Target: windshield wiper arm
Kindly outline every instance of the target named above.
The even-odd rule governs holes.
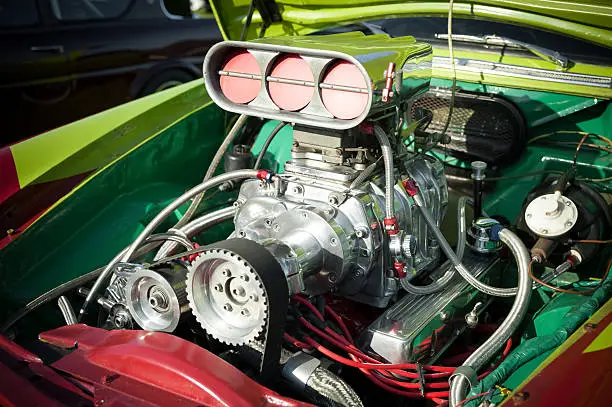
[[[556,51],[536,45],[527,43],[510,38],[493,35],[487,35],[481,36],[471,35],[453,34],[452,37],[453,41],[476,43],[486,45],[504,46],[523,49],[530,52],[544,60],[554,63],[564,69],[570,67],[570,60],[565,56]],[[448,39],[448,34],[435,34],[435,37],[439,39]]]

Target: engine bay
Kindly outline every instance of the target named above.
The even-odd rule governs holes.
[[[586,132],[577,144],[572,160],[558,159],[559,170],[527,175],[540,179],[529,191],[500,198],[514,211],[499,210],[503,205],[483,205],[494,183],[516,179],[499,172],[499,164],[516,161],[526,148],[524,124],[516,107],[493,96],[475,96],[467,92],[430,87],[432,48],[409,37],[395,38],[350,33],[325,36],[267,38],[248,42],[226,41],[213,46],[204,63],[204,83],[212,100],[235,119],[201,182],[153,214],[129,244],[103,267],[53,289],[44,302],[59,298],[59,309],[67,325],[84,324],[110,330],[138,330],[164,332],[197,344],[279,394],[321,406],[370,406],[378,404],[425,405],[494,405],[510,394],[502,384],[516,369],[498,369],[526,335],[529,321],[562,295],[592,298],[598,309],[611,295],[609,238],[612,231],[610,196],[600,179],[588,178],[582,173],[581,148],[592,138],[611,147],[609,139]],[[447,135],[456,98],[456,108],[470,125],[484,132],[467,140]],[[201,205],[212,194],[234,194],[231,203],[202,214]],[[226,225],[224,240],[211,241],[201,238],[218,225]],[[31,311],[27,309],[3,324],[5,334]],[[470,166],[449,166],[446,152],[451,151]],[[285,149],[286,162],[267,150],[275,143]],[[433,99],[446,108],[432,108]],[[247,134],[254,122],[259,131]],[[167,223],[180,211],[177,222]]]

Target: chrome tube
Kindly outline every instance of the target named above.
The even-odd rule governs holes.
[[[473,287],[486,294],[494,296],[507,297],[515,296],[517,293],[517,288],[504,288],[492,287],[482,282],[472,275],[463,265],[438,227],[435,221],[432,217],[429,211],[425,206],[423,201],[419,194],[415,194],[413,198],[425,220],[431,229],[439,243],[441,248],[454,265],[459,274]]]
[[[235,180],[249,178],[256,178],[259,171],[251,169],[244,169],[225,173],[212,178],[196,186],[183,194],[166,207],[150,222],[129,247],[127,252],[122,256],[120,261],[128,262],[135,251],[154,230],[170,215],[183,204],[193,197],[225,182]]]
[[[190,222],[179,229],[183,233],[189,238],[212,226],[232,218],[235,214],[236,208],[231,206],[204,215]],[[165,242],[156,255],[154,260],[158,260],[167,256],[177,247],[177,242]]]
[[[527,311],[531,294],[531,278],[529,277],[530,259],[528,251],[518,236],[507,229],[502,229],[499,233],[500,240],[509,247],[515,258],[518,266],[518,291],[512,307],[508,315],[494,333],[472,354],[468,358],[458,370],[468,369],[475,373],[501,349],[504,344],[519,326]],[[462,372],[451,377],[450,406],[457,406],[465,397],[469,390],[469,380]]]
[[[384,164],[385,174],[385,192],[386,218],[394,218],[394,171],[393,152],[387,135],[383,129],[379,125],[375,125],[373,128],[376,137],[380,144]]]
[[[212,160],[203,179],[203,182],[207,181],[213,176],[225,153],[229,146],[233,141],[249,116],[243,114],[240,115],[223,141]],[[201,202],[204,194],[203,192],[194,197],[194,198],[188,209],[178,222],[173,227],[177,229],[185,225],[192,218]]]
[[[67,325],[72,325],[78,323],[76,315],[72,306],[66,297],[62,295],[58,299],[58,305],[62,314]]]
[[[136,257],[139,253],[134,251],[128,257],[127,254],[134,245],[133,244],[126,247],[111,260],[104,268],[97,278],[87,296],[78,314],[78,321],[80,321],[85,313],[88,306],[96,294],[100,289],[105,280],[110,276],[115,265],[121,261],[128,262],[132,257]],[[165,233],[167,234],[158,234],[146,237],[145,243],[150,243],[160,241],[174,240],[179,243],[185,243],[183,238],[179,236]],[[187,241],[188,245],[186,246],[189,250],[194,248],[191,242]],[[149,250],[153,249],[157,246],[152,246]],[[121,260],[125,258],[126,260]]]

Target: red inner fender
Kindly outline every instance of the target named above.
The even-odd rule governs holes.
[[[347,120],[355,118],[362,114],[367,107],[368,99],[369,94],[337,89],[321,88],[321,98],[323,103],[326,108],[334,117]],[[367,89],[367,84],[363,74],[358,67],[351,63],[346,61],[341,61],[334,64],[324,77],[323,84],[350,87],[352,88]]]
[[[233,76],[222,75],[220,78],[220,87],[222,92],[229,100],[235,103],[242,104],[248,103],[254,99],[259,93],[261,86],[261,79],[244,78]],[[261,75],[261,73],[258,62],[248,51],[245,50],[231,56],[220,70],[235,73],[257,75]]]
[[[284,110],[295,111],[304,108],[312,99],[314,92],[314,77],[308,63],[298,55],[294,54],[289,54],[280,57],[275,64],[270,73],[270,77],[274,78],[291,80],[292,81],[309,82],[309,84],[297,84],[268,81],[268,91],[273,102],[280,108]]]

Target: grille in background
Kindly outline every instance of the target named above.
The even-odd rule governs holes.
[[[493,164],[503,164],[514,160],[525,147],[526,138],[524,121],[519,111],[510,103],[502,98],[490,95],[476,94],[458,90],[456,91],[453,113],[447,132],[451,139],[451,143],[443,147],[457,157],[469,160],[478,159]],[[423,120],[424,125],[421,130],[429,134],[440,134],[443,130],[448,116],[451,91],[445,88],[432,88],[413,103],[412,110],[412,116],[414,120]]]

